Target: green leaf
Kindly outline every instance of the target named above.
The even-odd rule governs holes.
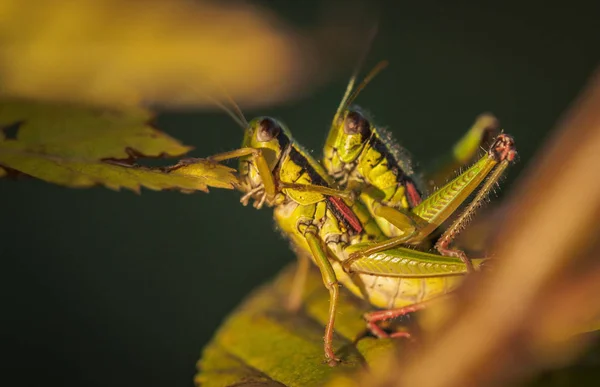
[[[0,102],[0,129],[18,125],[16,136],[9,138],[0,130],[0,166],[53,183],[78,188],[100,184],[112,189],[126,188],[138,192],[142,186],[153,190],[178,189],[186,192],[197,191],[207,191],[208,186],[231,189],[235,183],[234,169],[218,164],[199,159],[165,169],[151,168],[133,165],[132,161],[140,157],[171,157],[186,154],[191,148],[150,126],[148,122],[152,117],[148,111],[141,109],[132,109],[125,111],[108,111],[80,107],[17,101]],[[6,175],[6,170],[0,167],[0,176]]]
[[[206,348],[198,364],[199,372],[195,378],[195,382],[207,387],[232,385],[301,386],[311,386],[322,385],[335,378],[353,373],[376,361],[381,353],[402,344],[404,340],[386,340],[365,336],[366,326],[361,314],[370,309],[368,305],[345,291],[341,294],[336,323],[334,348],[343,362],[334,368],[324,363],[323,342],[324,327],[327,317],[329,294],[323,285],[320,274],[314,267],[308,277],[302,308],[297,312],[288,312],[285,307],[295,266],[287,269],[274,281],[257,290],[227,318]]]

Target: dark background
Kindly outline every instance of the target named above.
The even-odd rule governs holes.
[[[18,376],[17,385],[55,384],[89,386],[191,386],[197,358],[221,321],[248,293],[294,259],[285,241],[274,231],[270,211],[241,207],[238,193],[215,189],[209,194],[186,195],[170,192],[117,193],[103,188],[75,190],[32,181],[0,181],[1,326],[4,377]],[[600,45],[596,10],[574,1],[563,3],[563,7],[505,4],[457,6],[438,1],[428,7],[381,4],[380,29],[366,67],[381,59],[389,59],[392,66],[374,80],[356,102],[370,109],[379,123],[389,126],[398,140],[413,154],[417,168],[449,148],[480,112],[491,111],[500,118],[503,128],[515,137],[521,160],[510,172],[504,193],[540,147],[556,120],[572,100],[596,64]],[[266,114],[278,116],[288,123],[298,140],[318,155],[349,74],[348,65],[336,79],[298,102],[259,111],[246,111],[246,115]],[[241,132],[224,113],[165,113],[158,118],[158,127],[196,148],[192,155],[203,156],[235,148],[241,143]],[[319,2],[263,2],[296,27],[315,22]],[[598,166],[590,166],[594,176],[598,176]]]

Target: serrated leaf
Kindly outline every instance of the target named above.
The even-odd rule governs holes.
[[[7,100],[0,102],[0,128],[13,124],[20,123],[16,138],[19,143],[26,146],[29,151],[42,152],[63,157],[84,157],[88,159],[126,159],[132,156],[130,150],[147,157],[172,156],[179,156],[191,151],[191,147],[182,145],[179,141],[159,131],[148,124],[153,117],[149,111],[139,108],[131,108],[121,111],[89,108],[57,104]]]
[[[289,312],[284,308],[292,281],[294,271],[292,266],[282,273],[275,281],[264,286],[253,294],[227,318],[206,348],[198,364],[199,372],[194,381],[202,386],[255,385],[260,381],[266,385],[305,386],[319,386],[340,376],[351,374],[378,360],[379,353],[403,344],[403,340],[380,340],[364,336],[366,327],[361,315],[369,309],[368,305],[346,292],[342,291],[336,322],[336,333],[333,347],[343,360],[337,367],[331,367],[324,363],[323,338],[329,295],[317,270],[312,270],[308,277],[302,309],[295,313]]]
[[[99,184],[115,190],[125,188],[138,192],[142,186],[152,190],[177,189],[187,192],[200,190],[207,191],[207,187],[232,188],[236,180],[233,169],[198,158],[181,170],[178,166],[165,169],[153,168],[131,165],[129,161],[140,156],[156,157],[181,155],[192,149],[147,124],[152,114],[139,108],[126,111],[105,111],[79,107],[25,102],[0,102],[0,128],[19,124],[15,138],[0,137],[0,165],[49,182],[70,187],[88,187]],[[0,176],[6,175],[6,171],[0,168]],[[123,163],[114,160],[127,159]]]
[[[34,5],[22,0],[2,0],[0,7],[0,92],[5,96],[89,103],[120,107],[124,104],[134,106],[144,102],[175,106],[192,104],[196,106],[215,106],[208,97],[221,98],[225,89],[238,103],[255,106],[294,97],[298,91],[310,83],[314,58],[303,37],[292,32],[270,13],[256,6],[236,2],[232,4],[210,1],[162,0],[128,1],[114,0],[45,0]]]

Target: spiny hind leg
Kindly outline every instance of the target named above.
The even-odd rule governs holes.
[[[438,240],[435,246],[439,253],[445,256],[451,256],[459,258],[466,264],[469,271],[474,271],[473,265],[464,252],[456,248],[451,248],[450,245],[454,240],[466,227],[479,207],[483,204],[489,193],[498,182],[508,166],[516,157],[515,142],[511,136],[504,134],[500,134],[495,139],[485,156],[483,157],[468,170],[437,191],[419,205],[412,210],[417,214],[421,214],[428,219],[436,219],[432,222],[433,226],[440,225],[450,217],[468,197],[471,193],[477,191],[476,195],[467,206],[446,230]],[[433,231],[435,227],[422,229],[420,237]],[[461,184],[465,187],[459,190],[455,189],[457,184]],[[482,169],[474,168],[484,162]]]
[[[501,161],[501,156],[497,149],[497,145],[505,135],[500,135],[486,154],[468,169],[451,181],[433,193],[410,211],[394,208],[381,204],[377,198],[377,192],[366,190],[361,194],[361,198],[375,216],[383,218],[403,234],[385,241],[376,243],[363,250],[351,254],[343,266],[347,268],[356,259],[403,244],[419,244],[427,238],[443,223],[454,214],[457,209],[493,170],[496,165]],[[448,253],[462,259],[471,271],[472,266],[464,254],[454,254],[455,252],[441,246],[439,250],[442,254]]]
[[[435,208],[435,202],[432,206],[431,199],[426,199],[426,203],[418,203],[417,208],[411,213],[383,205],[376,199],[377,193],[370,194],[367,189],[364,192],[367,198],[366,202],[371,201],[372,213],[385,219],[404,234],[376,244],[364,250],[351,254],[348,266],[356,259],[397,246],[404,243],[418,244],[428,237],[438,226],[430,224],[418,216],[419,208],[427,207]],[[450,155],[446,156],[443,163],[439,163],[427,180],[434,186],[444,185],[446,179],[458,169],[470,162],[476,155],[484,144],[495,134],[498,128],[498,121],[494,116],[488,113],[484,113],[477,117],[476,121],[467,133],[455,144]],[[464,253],[456,249],[451,249],[443,243],[439,245],[438,251],[443,255],[460,257],[471,270],[472,266]],[[466,197],[458,197],[454,200],[462,202]],[[444,215],[445,219],[452,214],[450,212]]]
[[[370,208],[372,213],[383,218],[403,232],[401,236],[375,243],[366,248],[352,253],[344,263],[344,268],[346,272],[356,260],[374,253],[386,250],[404,243],[411,244],[417,244],[421,242],[450,217],[469,196],[473,191],[478,191],[476,196],[469,204],[466,209],[444,234],[436,246],[441,255],[459,257],[467,267],[468,271],[474,271],[473,265],[464,252],[449,247],[450,244],[468,223],[475,211],[483,202],[489,192],[498,181],[508,165],[516,156],[516,152],[513,138],[505,134],[500,134],[495,140],[486,154],[479,161],[453,180],[435,192],[409,212],[385,206],[379,203],[370,192],[366,191],[361,197]],[[482,187],[477,188],[485,181]]]
[[[497,118],[493,115],[489,113],[483,113],[477,117],[470,129],[457,141],[449,152],[436,161],[427,169],[424,180],[430,188],[443,185],[455,172],[472,161],[475,157],[482,147],[487,147],[498,131],[499,125]]]
[[[370,208],[373,215],[383,218],[399,230],[403,235],[392,237],[385,241],[372,244],[366,249],[352,253],[344,264],[346,270],[354,260],[398,246],[404,243],[417,244],[426,239],[438,226],[455,211],[447,211],[448,205],[438,206],[431,194],[425,202],[421,201],[412,211],[405,211],[387,206],[378,200],[379,193],[372,187],[363,187],[361,191],[361,198]],[[454,147],[447,163],[450,167],[450,173],[471,161],[479,151],[481,146],[496,132],[498,125],[497,119],[493,115],[485,113],[479,116],[471,128]],[[441,244],[438,250],[442,255],[458,257],[465,262],[471,271],[472,266],[464,253],[454,249],[450,249]],[[428,213],[435,210],[440,217],[434,225],[419,217],[422,208],[426,208]],[[461,204],[468,195],[458,195],[451,200]],[[468,194],[477,187],[473,186]]]
[[[484,183],[478,191],[476,195],[462,212],[446,230],[436,243],[435,247],[443,256],[451,256],[459,258],[464,262],[470,262],[463,250],[450,246],[456,238],[466,227],[471,220],[476,210],[480,207],[505,171],[508,166],[516,157],[516,151],[514,145],[514,140],[509,135],[501,134],[496,139],[493,147],[498,156],[499,163],[489,175]],[[472,270],[472,264],[468,268]]]

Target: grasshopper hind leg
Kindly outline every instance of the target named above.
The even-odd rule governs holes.
[[[381,205],[368,190],[360,197],[370,206],[372,214],[384,219],[401,231],[403,235],[390,238],[384,241],[375,243],[362,250],[351,253],[348,260],[343,263],[347,272],[352,263],[371,254],[387,250],[405,243],[414,245],[422,243],[466,201],[472,192],[477,191],[475,198],[471,200],[468,206],[441,236],[435,246],[441,255],[459,258],[466,265],[469,272],[475,270],[464,252],[449,246],[466,226],[476,211],[482,204],[489,193],[497,183],[509,164],[516,156],[514,141],[511,137],[505,134],[500,134],[495,139],[487,153],[467,170],[436,191],[409,212]],[[483,186],[478,188],[484,181]]]
[[[436,161],[425,170],[425,180],[430,188],[443,185],[449,177],[453,175],[455,171],[460,169],[471,162],[476,156],[480,149],[488,147],[493,139],[498,133],[499,127],[499,123],[496,117],[490,113],[483,113],[477,117],[471,128],[457,141],[449,152]]]
[[[496,185],[507,168],[510,162],[514,161],[516,154],[513,138],[504,134],[500,134],[496,139],[493,148],[494,153],[499,163],[490,174],[473,199],[454,222],[447,229],[438,240],[435,246],[439,253],[445,256],[451,256],[459,258],[466,263],[469,262],[469,269],[471,272],[474,268],[470,265],[470,261],[462,250],[450,247],[452,243],[460,233],[465,228],[472,218],[477,209],[483,204],[486,198]]]

